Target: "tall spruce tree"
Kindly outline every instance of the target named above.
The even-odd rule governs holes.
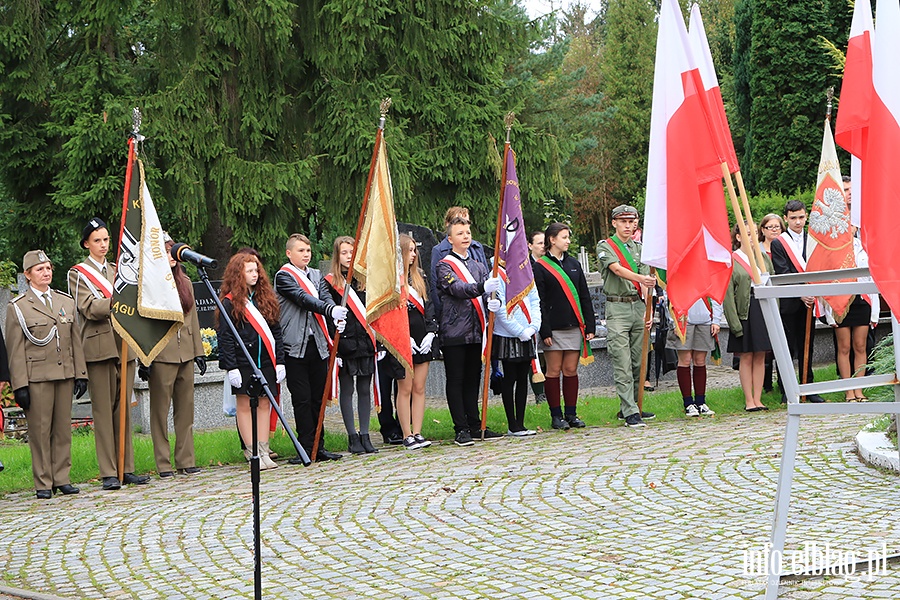
[[[604,106],[610,109],[611,117],[600,127],[600,143],[608,155],[609,181],[615,201],[632,203],[643,197],[646,180],[654,63],[657,30],[656,19],[657,10],[653,0],[609,0],[604,15],[604,36],[600,59],[602,78],[601,90],[605,95]]]
[[[829,21],[822,3],[786,3],[779,0],[744,0],[749,3],[752,20],[749,61],[748,65],[750,106],[747,155],[749,159],[742,162],[750,171],[748,187],[758,190],[770,190],[788,193],[814,185],[821,144],[821,122],[824,117],[825,93],[828,86],[837,83],[837,77],[831,74],[829,58],[817,40],[817,35],[829,30]]]

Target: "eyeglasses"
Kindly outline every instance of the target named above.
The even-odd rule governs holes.
[[[777,225],[773,225],[775,226],[765,226],[762,228],[771,231],[779,231],[783,228]]]

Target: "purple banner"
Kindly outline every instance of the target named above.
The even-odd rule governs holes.
[[[528,233],[525,228],[521,204],[521,198],[515,164],[515,154],[510,148],[505,157],[506,180],[504,184],[502,222],[503,230],[498,251],[501,266],[505,268],[508,279],[506,290],[506,307],[508,312],[527,295],[534,284],[532,268],[529,256],[528,241]]]

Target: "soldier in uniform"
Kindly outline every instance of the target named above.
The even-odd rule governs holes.
[[[618,418],[624,418],[626,426],[641,427],[645,425],[644,420],[655,418],[653,413],[639,411],[636,400],[639,392],[643,336],[647,333],[652,322],[645,321],[645,301],[657,281],[649,273],[649,266],[641,264],[641,244],[632,239],[638,224],[638,213],[636,208],[626,205],[620,205],[612,210],[611,221],[615,233],[612,237],[599,243],[597,249],[606,300],[607,347],[613,365],[614,379],[621,409]]]
[[[108,229],[102,219],[94,216],[82,231],[81,246],[89,251],[88,259],[70,268],[68,275],[69,291],[75,299],[85,359],[87,364],[98,464],[103,490],[118,490],[122,484],[147,484],[149,476],[134,475],[134,459],[131,436],[130,402],[134,380],[135,362],[126,348],[126,356],[119,359],[123,341],[114,330],[111,320],[112,296],[116,273],[116,267],[106,261],[110,240]],[[117,460],[120,418],[120,370],[123,363],[126,367],[124,472],[123,481],[118,480]]]
[[[42,250],[34,250],[24,254],[23,269],[29,285],[24,292],[12,300],[7,308],[6,331],[10,360],[10,377],[16,403],[25,411],[28,424],[28,438],[32,456],[32,467],[37,499],[49,499],[56,490],[66,495],[77,494],[80,490],[70,484],[72,395],[79,399],[87,390],[87,371],[80,337],[73,334],[75,306],[72,296],[49,288],[52,277],[52,263]]]
[[[194,407],[194,363],[202,376],[206,371],[206,361],[191,283],[184,270],[173,257],[169,256],[169,262],[185,316],[184,323],[177,333],[156,357],[150,367],[138,366],[138,372],[142,380],[149,381],[150,413],[150,427],[157,471],[162,479],[176,475],[171,463],[168,431],[168,414],[171,405],[175,432],[175,465],[179,474],[196,474],[202,470],[196,466],[193,437]],[[166,248],[169,252],[174,244],[170,238],[166,240]]]

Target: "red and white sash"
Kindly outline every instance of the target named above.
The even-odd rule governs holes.
[[[459,278],[467,283],[474,284],[478,284],[465,264],[452,254],[449,254],[441,260],[450,266]],[[485,308],[482,302],[481,296],[470,299],[474,307],[480,322],[482,332],[484,332],[486,321]]]
[[[789,233],[785,231],[779,235],[780,239],[788,257],[798,272],[801,273],[806,272],[807,261],[802,256],[797,254],[794,247],[794,242]]]
[[[318,294],[308,276],[301,270],[290,263],[282,266],[280,270],[289,274],[294,277],[300,287],[310,295],[318,299]],[[310,311],[314,317],[325,337],[329,350],[333,345],[333,341],[331,337],[323,314]]]
[[[752,273],[748,258],[744,252],[740,250],[735,250],[732,255],[733,261],[740,265],[745,270],[747,274],[752,276],[751,273]]]
[[[349,290],[347,297],[347,304],[356,318],[366,330],[375,348],[376,346],[376,339],[374,330],[369,327],[367,320],[367,315],[366,308],[356,292],[351,285],[345,285],[343,289],[338,289],[333,286],[334,275],[330,273],[324,278],[340,296],[344,296],[343,290]],[[373,396],[376,412],[380,412],[380,389],[378,383],[377,351],[374,358],[375,364],[375,372],[372,380],[373,386]],[[339,389],[339,383],[338,376],[339,368],[336,363],[332,375],[332,396],[331,401],[335,401],[338,397]]]
[[[259,336],[263,344],[266,349],[273,366],[277,365],[274,336],[266,320],[259,310],[248,300],[245,304],[243,316],[256,332]],[[270,408],[270,432],[275,432],[277,423],[277,414],[274,409]],[[275,382],[269,382],[271,387],[276,401],[280,404],[280,385]],[[234,301],[230,293],[224,297],[232,301]]]
[[[798,273],[806,273],[807,260],[800,255],[798,257],[793,244],[793,240],[788,232],[786,231],[779,235],[783,246],[788,257],[794,266]],[[814,314],[817,318],[824,315],[824,309],[821,302],[816,297],[814,308]],[[807,240],[808,244],[808,253],[812,251],[809,244],[809,240]]]
[[[111,298],[113,293],[113,286],[94,265],[85,261],[72,267],[86,284],[95,297],[100,298]]]
[[[425,314],[425,304],[424,300],[420,294],[411,286],[407,286],[408,292],[408,301],[413,304],[417,311],[424,316]]]

